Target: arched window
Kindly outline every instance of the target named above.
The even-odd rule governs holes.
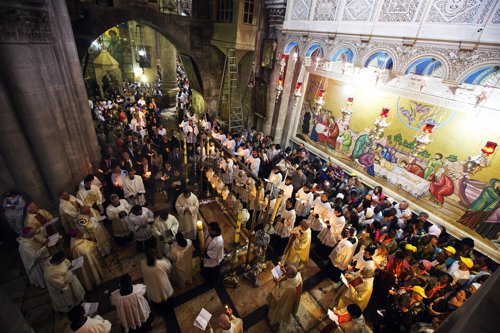
[[[464,77],[466,78],[460,83],[464,83],[474,85],[487,85],[494,86],[498,85],[500,78],[500,65],[488,65],[475,69]]]
[[[306,58],[319,57],[317,56],[322,57],[324,53],[322,47],[318,44],[312,44],[308,49],[305,56]]]
[[[441,60],[431,57],[423,57],[416,60],[406,69],[405,74],[427,75],[437,77],[441,77],[441,78],[445,76],[445,69],[443,64]]]
[[[367,60],[365,62],[364,67],[376,67],[381,68],[392,69],[393,65],[393,60],[389,53],[388,53],[384,51],[377,51],[369,56]]]
[[[354,53],[350,48],[344,47],[339,49],[332,55],[331,60],[331,61],[335,61],[352,62],[354,57]]]
[[[285,46],[283,54],[290,54],[290,53],[294,47],[295,47],[299,44],[297,42],[293,41],[290,42]]]

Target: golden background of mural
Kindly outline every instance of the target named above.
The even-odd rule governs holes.
[[[408,110],[412,101],[417,101],[428,106],[432,104],[421,101],[415,97],[392,94],[379,89],[372,83],[361,85],[354,83],[346,83],[331,79],[326,79],[316,75],[310,75],[304,103],[309,103],[312,107],[317,94],[319,84],[326,88],[325,103],[322,109],[332,111],[336,120],[341,116],[340,109],[346,106],[347,97],[354,97],[353,112],[350,124],[351,130],[359,134],[365,129],[371,127],[383,108],[389,108],[390,112],[387,121],[392,124],[384,130],[386,136],[394,136],[399,133],[408,141],[412,141],[419,132],[410,128],[399,118],[397,110],[398,105]],[[443,126],[436,126],[431,136],[432,142],[426,148],[432,158],[435,153],[442,153],[445,157],[451,155],[457,156],[458,161],[466,161],[469,156],[477,156],[487,141],[494,141],[500,143],[500,112],[479,109],[471,106],[469,111],[453,110],[446,108],[441,105],[435,105],[429,113],[436,112],[434,119],[444,124]],[[492,178],[500,178],[500,154],[497,150],[489,159],[491,166],[482,169],[472,177],[475,179],[487,182]],[[416,128],[417,120],[411,124]],[[300,126],[296,132],[300,134]]]

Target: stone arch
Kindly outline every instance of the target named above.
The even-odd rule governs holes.
[[[404,68],[403,73],[406,73],[415,62],[425,58],[436,58],[436,60],[440,61],[442,65],[444,68],[444,72],[443,79],[447,79],[449,75],[451,66],[449,62],[443,57],[439,54],[430,52],[426,52],[426,53],[416,56],[412,58],[406,62],[400,65]]]
[[[386,53],[389,57],[390,59],[390,63],[388,59],[384,64],[384,68],[391,67],[392,69],[393,70],[398,68],[397,57],[392,51],[392,50],[385,48],[378,48],[366,54],[363,59],[361,63],[362,67],[367,67],[367,64],[373,59],[372,57],[377,55],[378,54]],[[392,65],[390,65],[391,62]]]
[[[215,96],[218,92],[224,62],[217,51],[216,47],[210,44],[211,34],[210,29],[206,29],[206,21],[200,18],[177,15],[162,14],[154,7],[140,6],[135,4],[124,2],[115,7],[91,6],[86,7],[81,19],[72,22],[75,40],[79,56],[82,60],[91,43],[99,36],[112,27],[128,21],[136,21],[148,26],[157,31],[172,43],[179,53],[189,56],[192,60],[201,88],[200,92],[206,98],[217,100]]]
[[[299,45],[298,41],[294,40],[290,40],[292,41],[287,41],[287,42],[284,48],[283,49],[283,54],[290,54],[291,50],[292,51],[295,47],[297,51],[295,52],[299,53],[300,52]]]
[[[329,58],[329,61],[338,61],[340,56],[349,52],[347,62],[353,63],[357,56],[357,51],[353,45],[347,44],[342,44],[338,46],[338,47],[334,49]]]
[[[457,82],[460,84],[464,83],[464,81],[474,73],[483,68],[492,67],[500,67],[500,63],[497,61],[486,61],[469,67],[464,70],[462,75],[457,78]],[[499,70],[498,68],[497,71]]]
[[[304,52],[303,56],[307,58],[312,56],[311,55],[317,50],[320,50],[321,54],[322,52],[323,57],[325,56],[327,48],[325,47],[324,43],[318,40],[313,40],[304,48]]]

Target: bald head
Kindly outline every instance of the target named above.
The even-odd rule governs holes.
[[[310,224],[309,220],[305,219],[303,219],[300,223],[301,229],[304,231],[306,231],[308,228],[309,230]]]
[[[294,278],[297,274],[297,268],[293,265],[289,265],[286,267],[286,271],[285,276],[288,278]]]
[[[219,317],[219,319],[218,323],[221,328],[225,330],[226,330],[230,329],[231,325],[231,323],[229,317],[225,314],[221,314]]]
[[[81,206],[83,207],[80,207],[80,213],[84,215],[89,215],[91,211],[89,207],[85,206]]]

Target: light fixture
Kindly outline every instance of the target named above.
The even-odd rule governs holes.
[[[383,108],[378,118],[374,121],[375,130],[370,133],[370,138],[372,139],[372,143],[374,143],[374,140],[377,140],[382,138],[384,133],[384,129],[391,125],[389,124],[391,123],[387,123],[386,120],[388,116],[389,110],[390,112],[389,108]]]
[[[297,105],[298,101],[302,95],[301,91],[302,85],[302,83],[301,82],[297,82],[295,86],[294,94],[293,94],[295,101],[294,105]]]
[[[278,83],[276,87],[277,93],[276,98],[276,102],[278,101],[280,97],[283,90],[283,78],[281,75],[278,80]]]
[[[286,65],[286,60],[287,56],[286,54],[282,54],[280,60],[280,69],[279,73],[280,77],[284,75],[284,73]]]
[[[347,106],[352,106],[353,104],[353,102],[354,98],[352,97],[348,97],[347,100]]]
[[[136,61],[139,65],[142,70],[143,74],[145,68],[150,66],[150,61],[149,61],[147,52],[146,48],[143,43],[143,28],[140,22],[136,24],[135,39],[136,43],[135,47],[136,55]]]
[[[295,51],[292,55],[292,59],[294,62],[295,63],[297,62],[298,58],[298,53],[296,52]]]
[[[325,103],[324,99],[325,93],[325,89],[319,89],[317,96],[316,100],[315,98],[315,103],[317,111],[320,112]]]
[[[422,133],[419,135],[415,136],[415,145],[412,151],[412,155],[415,157],[423,151],[426,147],[428,145],[433,141],[430,137],[430,133],[431,135],[436,124],[430,123],[426,123],[422,129]]]
[[[478,171],[482,168],[489,166],[488,159],[495,151],[498,145],[497,142],[487,141],[485,145],[481,150],[479,155],[475,156],[469,156],[466,162],[463,167],[465,173],[466,173],[465,177],[468,179]]]

